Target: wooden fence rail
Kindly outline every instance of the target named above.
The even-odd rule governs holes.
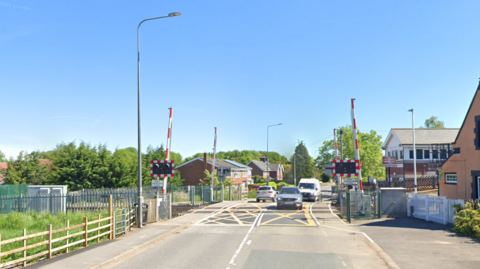
[[[0,268],[16,264],[22,264],[26,266],[27,261],[40,257],[45,256],[50,259],[54,253],[59,251],[64,250],[68,253],[68,248],[81,244],[84,248],[88,246],[88,242],[97,239],[107,235],[110,240],[114,240],[114,219],[112,209],[110,205],[109,210],[109,217],[101,218],[99,216],[97,220],[88,221],[88,217],[84,217],[83,223],[71,226],[69,225],[69,221],[67,221],[67,227],[54,230],[52,229],[52,225],[47,225],[47,231],[28,235],[26,233],[26,229],[23,229],[23,236],[2,241],[1,233],[0,236]],[[23,257],[18,259],[2,263],[2,257],[19,252],[23,252]],[[21,247],[4,252],[2,252],[2,246],[14,243],[23,241],[23,247]],[[26,254],[28,250],[43,246],[47,246],[47,250],[31,255]],[[29,245],[27,244],[27,240],[40,237],[45,236],[46,240]],[[78,236],[83,236],[83,238],[74,242],[69,242],[69,239]],[[83,228],[82,231],[71,234],[70,235],[69,230]],[[64,245],[54,248],[52,244],[64,241]],[[54,235],[58,233],[65,233],[67,235],[53,239]],[[95,228],[88,229],[88,226],[96,223]],[[108,231],[100,233],[101,229],[108,229]],[[102,225],[99,223],[108,221],[108,224]],[[109,200],[111,201],[111,195]]]

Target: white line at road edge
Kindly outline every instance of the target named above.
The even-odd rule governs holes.
[[[230,266],[235,265],[235,260],[238,255],[243,247],[244,244],[246,244],[249,234],[251,233],[255,226],[260,216],[263,215],[264,211],[266,211],[266,209],[263,209],[261,213],[262,214],[257,215],[257,216],[249,230],[241,243],[239,247],[233,256],[229,264],[226,268],[226,269],[230,269]]]
[[[311,216],[317,225],[318,228],[320,225],[318,221],[314,215],[313,215],[312,211],[313,205],[316,203],[312,203],[309,210],[311,212],[309,212]]]
[[[367,239],[368,240],[372,243],[374,242],[366,233],[362,232],[358,232],[349,230],[336,227],[329,226],[325,225],[321,225],[322,227],[326,227],[340,230],[349,232],[351,233],[360,234],[364,235]],[[331,214],[335,216],[343,222],[343,221],[338,215],[334,214],[332,209],[331,208],[331,201],[328,205],[328,206],[330,210]]]

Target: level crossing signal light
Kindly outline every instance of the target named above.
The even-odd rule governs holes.
[[[150,162],[150,177],[155,177],[174,176],[174,169],[175,171],[174,161],[167,160],[165,161],[157,161],[155,160]]]
[[[333,170],[333,176],[341,176],[339,175],[351,177],[352,176],[358,176],[359,166],[359,161],[345,160],[334,160],[333,163],[334,172]]]

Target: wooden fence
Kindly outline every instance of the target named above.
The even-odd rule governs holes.
[[[53,230],[51,224],[47,226],[46,231],[29,235],[28,236],[25,228],[23,231],[23,236],[2,241],[1,234],[0,235],[0,268],[16,264],[22,264],[26,266],[27,261],[44,256],[48,259],[52,257],[54,253],[64,250],[68,253],[68,248],[82,244],[83,247],[87,247],[89,241],[96,240],[98,244],[100,238],[103,236],[107,236],[111,240],[115,239],[114,226],[114,220],[112,208],[112,198],[110,195],[109,200],[109,216],[105,218],[100,218],[100,214],[97,220],[88,221],[88,217],[84,217],[83,223],[71,226],[69,226],[68,220],[65,228]],[[18,259],[2,263],[2,257],[13,254],[23,252],[23,257]],[[19,247],[2,253],[2,246],[23,241],[23,247]],[[46,250],[30,255],[27,254],[27,250],[38,248],[45,248],[46,245]],[[28,239],[39,238],[36,240],[41,240],[41,237],[45,237],[45,240],[28,245]],[[82,236],[82,239],[73,242],[69,242],[71,238],[77,237]],[[70,230],[82,228],[82,231],[71,234],[69,232]],[[58,233],[65,233],[65,235],[57,238],[53,236]],[[108,224],[102,226],[100,222],[108,222]],[[108,231],[101,233],[102,229],[108,229]],[[96,224],[93,229],[91,226]],[[54,247],[55,242],[57,246]]]

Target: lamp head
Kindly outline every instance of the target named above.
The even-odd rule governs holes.
[[[182,14],[179,12],[171,12],[173,13],[169,13],[168,16],[169,17],[179,16]]]
[[[411,110],[408,110],[408,112],[413,112],[413,109],[409,109]]]

